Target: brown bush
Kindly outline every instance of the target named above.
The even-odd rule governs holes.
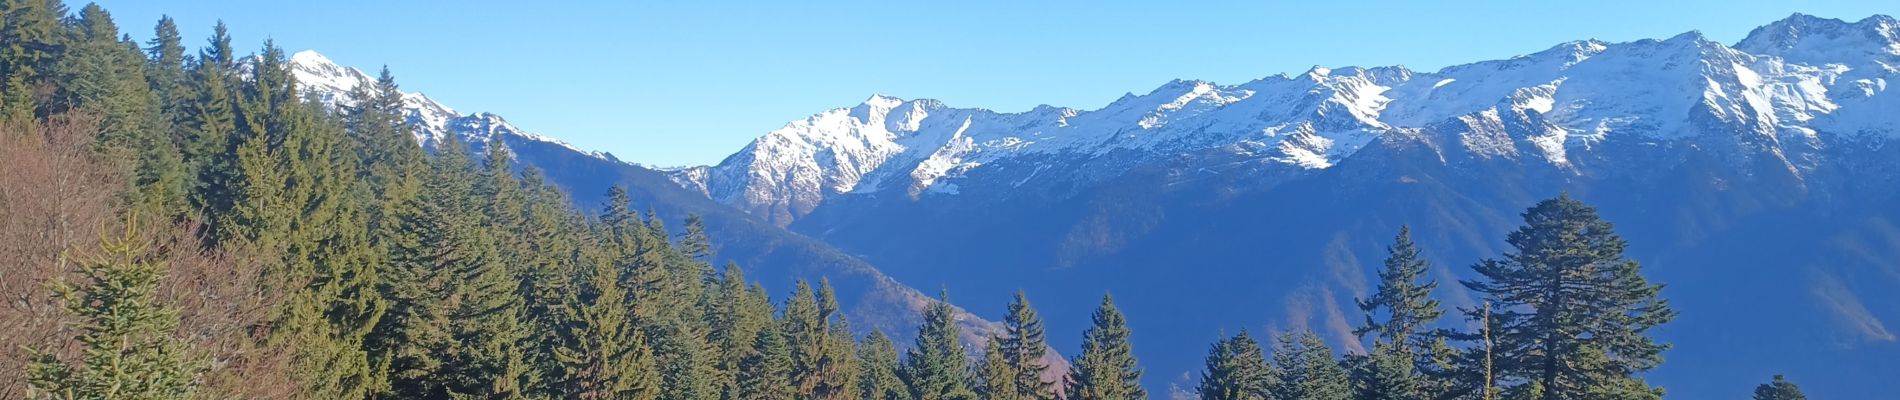
[[[73,267],[67,260],[96,248],[102,233],[119,231],[126,214],[121,207],[125,184],[114,172],[125,160],[104,160],[90,147],[98,119],[84,114],[58,115],[35,127],[0,126],[0,399],[25,398],[25,348],[54,350],[69,358],[78,350],[68,315],[46,287],[48,281],[71,278]],[[277,304],[275,296],[261,289],[259,274],[245,256],[229,254],[199,241],[195,223],[177,224],[146,219],[139,226],[165,227],[169,229],[145,229],[140,234],[157,257],[170,265],[159,296],[180,311],[178,334],[206,364],[201,397],[209,399],[295,399],[297,385],[289,379],[286,352],[262,346],[258,333],[269,311]]]

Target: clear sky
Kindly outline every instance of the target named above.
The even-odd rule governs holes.
[[[1296,74],[1313,67],[1400,65],[1423,70],[1538,51],[1564,41],[1593,38],[1609,41],[1663,38],[1694,29],[1731,44],[1753,28],[1798,12],[1853,21],[1875,14],[1900,15],[1900,1],[1575,0],[1451,1],[1176,1],[1154,2],[1068,1],[766,1],[451,1],[329,0],[325,1],[101,0],[125,31],[144,41],[161,13],[178,19],[189,46],[201,44],[218,18],[228,22],[241,50],[254,51],[267,36],[289,50],[314,49],[343,64],[369,70],[388,64],[406,90],[423,92],[461,112],[493,111],[521,127],[640,163],[664,166],[715,163],[761,134],[823,110],[855,105],[873,94],[941,100],[952,106],[1021,112],[1041,103],[1092,110],[1128,92],[1144,93],[1172,79],[1202,79],[1230,85],[1280,73]]]

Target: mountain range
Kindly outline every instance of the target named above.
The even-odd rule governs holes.
[[[1743,397],[1755,381],[1786,372],[1819,397],[1874,398],[1899,391],[1900,345],[1890,323],[1900,318],[1900,209],[1900,93],[1900,21],[1881,15],[1852,22],[1797,14],[1755,29],[1737,43],[1719,43],[1696,32],[1633,42],[1576,41],[1517,57],[1418,71],[1399,66],[1323,68],[1229,85],[1180,79],[1089,111],[1048,105],[1013,113],[880,96],[811,116],[765,134],[714,166],[652,169],[517,128],[493,113],[461,114],[417,92],[404,101],[423,145],[453,139],[511,148],[521,166],[539,169],[585,207],[596,207],[609,185],[628,185],[640,205],[676,221],[687,214],[704,215],[721,258],[737,262],[772,288],[790,288],[790,280],[828,278],[838,287],[854,326],[908,337],[928,296],[913,288],[949,288],[972,338],[996,328],[978,315],[1000,315],[1011,293],[1025,289],[1047,319],[1056,349],[1075,349],[1090,311],[1104,292],[1112,292],[1130,320],[1151,391],[1190,387],[1205,347],[1224,331],[1314,329],[1348,351],[1360,351],[1350,331],[1362,318],[1353,303],[1371,290],[1371,275],[1393,234],[1406,224],[1434,263],[1437,294],[1449,307],[1477,306],[1455,281],[1471,277],[1468,265],[1508,250],[1502,236],[1518,224],[1517,213],[1537,200],[1565,192],[1601,207],[1682,317],[1658,332],[1673,348],[1650,378],[1681,398]],[[335,106],[370,76],[306,50],[292,57],[293,70],[308,94]]]

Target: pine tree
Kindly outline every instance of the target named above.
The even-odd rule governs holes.
[[[173,336],[179,317],[176,309],[161,302],[158,294],[167,266],[147,252],[146,244],[138,239],[137,227],[134,223],[126,228],[124,237],[109,239],[102,243],[102,255],[79,264],[78,273],[87,282],[77,287],[58,281],[51,286],[68,311],[83,321],[77,341],[84,347],[81,358],[70,363],[57,357],[54,350],[34,352],[29,371],[30,396],[37,399],[192,399],[202,367],[189,355],[185,343]]]
[[[1072,400],[1130,400],[1147,398],[1147,394],[1139,383],[1143,372],[1133,354],[1130,333],[1124,316],[1114,305],[1112,296],[1105,295],[1101,304],[1092,316],[1093,324],[1085,333],[1082,352],[1073,360],[1067,396]]]
[[[791,379],[792,362],[791,350],[787,345],[782,332],[768,329],[759,331],[756,337],[753,349],[740,364],[738,379],[733,400],[793,400],[796,388]]]
[[[1278,384],[1274,381],[1277,373],[1267,362],[1263,348],[1244,330],[1237,335],[1217,341],[1210,350],[1198,389],[1199,398],[1203,400],[1265,400],[1274,398],[1270,390]]]
[[[953,308],[948,302],[947,291],[940,294],[937,300],[928,306],[914,344],[904,359],[900,374],[913,400],[972,400],[977,398],[972,388],[973,380],[970,376],[971,369],[960,336],[960,330],[957,326]]]
[[[987,400],[1020,400],[1020,391],[1016,386],[1016,372],[1008,361],[1001,345],[1002,338],[990,337],[986,341],[984,357],[980,365],[981,370],[980,377],[982,385],[978,395]]]
[[[1044,377],[1049,375],[1050,366],[1047,359],[1048,349],[1044,324],[1037,312],[1029,303],[1024,292],[1018,289],[1014,299],[1008,306],[1008,314],[1004,319],[1005,334],[999,341],[1005,360],[1016,375],[1013,387],[1017,389],[1016,397],[1023,400],[1056,400],[1056,383]]]
[[[1347,400],[1352,398],[1352,391],[1347,372],[1335,361],[1332,351],[1320,337],[1309,331],[1298,334],[1288,333],[1280,336],[1273,356],[1275,367],[1280,374],[1272,391],[1274,399],[1322,400]]]
[[[1636,374],[1653,368],[1661,362],[1661,353],[1669,347],[1646,335],[1648,330],[1674,318],[1675,313],[1659,295],[1662,285],[1650,284],[1640,273],[1640,265],[1622,255],[1627,244],[1591,207],[1564,195],[1538,203],[1523,214],[1526,225],[1509,234],[1506,241],[1516,249],[1500,258],[1483,260],[1473,268],[1485,279],[1462,282],[1494,305],[1491,314],[1498,382],[1527,382],[1505,390],[1508,397],[1521,397],[1536,391],[1542,399],[1591,398],[1598,395],[1622,398],[1660,398],[1661,390],[1648,387]],[[1475,310],[1468,310],[1474,319],[1484,317]]]
[[[900,366],[897,351],[891,340],[880,331],[874,330],[863,342],[859,349],[858,357],[863,373],[862,378],[859,382],[860,398],[864,400],[902,400],[909,399],[908,390],[899,375]]]
[[[1758,385],[1755,389],[1753,397],[1754,400],[1805,400],[1807,399],[1798,386],[1787,380],[1782,375],[1776,374],[1770,383]]]

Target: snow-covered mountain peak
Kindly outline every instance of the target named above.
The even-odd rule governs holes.
[[[415,127],[414,137],[422,146],[433,146],[451,136],[477,143],[512,138],[554,144],[601,159],[613,161],[611,155],[603,152],[587,151],[550,137],[521,130],[495,114],[484,112],[465,115],[419,92],[401,92],[404,114]],[[362,85],[374,85],[376,79],[358,69],[344,66],[313,50],[303,50],[290,55],[287,65],[305,96],[314,98],[329,108],[340,109],[355,105],[350,93]],[[255,58],[245,59],[247,69],[255,62]]]
[[[818,114],[770,132],[716,166],[675,178],[720,200],[784,224],[835,195],[881,193],[880,189],[909,188],[908,195],[967,193],[980,182],[1012,189],[1034,181],[1067,184],[1110,177],[1140,163],[1179,162],[1183,153],[1214,151],[1247,161],[1206,167],[1324,169],[1344,161],[1376,138],[1387,136],[1451,135],[1443,143],[1461,143],[1481,157],[1542,155],[1542,161],[1567,168],[1603,149],[1604,141],[1644,147],[1693,141],[1685,146],[1766,149],[1776,157],[1816,159],[1791,152],[1811,152],[1821,132],[1859,135],[1894,131],[1887,110],[1900,109],[1900,98],[1883,94],[1900,70],[1900,24],[1882,15],[1851,23],[1798,15],[1761,28],[1733,47],[1693,31],[1666,38],[1613,43],[1592,39],[1567,42],[1525,55],[1419,72],[1402,67],[1313,67],[1300,74],[1278,74],[1234,86],[1179,78],[1145,92],[1130,92],[1099,109],[1080,110],[1043,106],[1021,113],[998,113],[978,108],[951,108],[932,101],[873,96],[859,105]],[[1077,172],[1059,177],[1024,165],[1068,164]],[[1431,128],[1448,124],[1478,127],[1464,132]]]
[[[1851,23],[1838,19],[1824,18],[1801,14],[1796,14],[1787,18],[1756,29],[1734,47],[1752,53],[1777,56],[1793,62],[1812,64],[1840,63],[1859,68],[1875,67],[1892,71],[1900,68],[1900,25],[1890,16],[1876,15]]]

